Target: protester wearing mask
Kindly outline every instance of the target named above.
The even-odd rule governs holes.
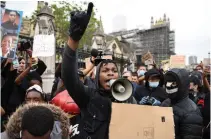
[[[139,66],[139,68],[137,72],[138,75],[139,85],[144,85],[145,84],[145,80],[144,75],[146,71],[147,71],[145,66],[144,65],[140,65],[142,66]]]
[[[144,105],[148,105],[159,106],[167,97],[165,90],[161,87],[159,85],[161,81],[161,75],[159,71],[155,69],[151,69],[145,73],[145,77],[146,81],[145,86],[138,87],[135,92],[135,94],[134,96],[137,101],[139,104]]]
[[[204,107],[204,102],[205,94],[206,93],[202,92],[202,87],[201,83],[202,79],[201,80],[199,75],[199,77],[196,75],[191,75],[189,78],[190,82],[189,93],[189,98],[193,101],[194,101],[197,106],[198,106],[200,110]]]
[[[69,138],[68,133],[69,135],[69,122],[67,114],[66,114],[58,107],[53,105],[42,103],[30,103],[19,107],[12,115],[9,119],[9,120],[6,126],[6,131],[2,133],[1,134],[1,139],[15,139],[19,138],[24,139],[67,139]]]
[[[165,100],[162,104],[162,106],[168,107],[172,107],[173,109],[174,116],[175,130],[175,134],[176,138],[174,139],[201,139],[202,135],[202,131],[203,121],[200,111],[196,105],[193,101],[189,99],[188,94],[189,82],[189,78],[188,72],[184,69],[172,69],[165,74],[165,83],[166,91],[168,95],[168,99]]]
[[[87,12],[80,12],[72,13],[71,15],[70,36],[68,42],[68,46],[65,48],[64,53],[62,65],[62,78],[69,94],[74,100],[79,107],[81,111],[79,116],[75,116],[79,118],[75,121],[76,123],[71,122],[72,126],[71,130],[72,132],[70,136],[71,139],[85,139],[89,138],[90,139],[108,139],[109,133],[108,134],[109,129],[109,125],[111,116],[111,102],[116,100],[112,96],[109,83],[110,79],[117,79],[119,76],[118,70],[116,64],[111,60],[104,60],[97,66],[96,73],[95,81],[96,85],[96,89],[91,88],[89,87],[85,87],[77,75],[77,53],[76,51],[79,46],[79,41],[82,37],[87,27],[92,12],[93,4],[89,3]]]

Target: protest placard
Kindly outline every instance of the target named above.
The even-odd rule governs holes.
[[[112,103],[112,109],[111,120],[109,128],[109,139],[174,139],[174,128],[173,111],[171,107],[146,106],[136,105],[130,104],[126,104]]]
[[[1,46],[1,50],[0,57],[6,58],[13,59],[15,58],[17,46],[18,40],[19,35],[22,21],[22,17],[23,13],[22,11],[13,10],[9,9],[4,9],[4,12],[1,12]]]
[[[184,68],[185,66],[185,56],[183,55],[171,55],[170,60],[170,68]]]
[[[42,57],[46,57],[53,56],[55,53],[55,39],[54,34],[50,34],[52,35],[35,35],[34,38],[33,47],[33,51],[32,56],[34,57],[38,57],[38,56]]]

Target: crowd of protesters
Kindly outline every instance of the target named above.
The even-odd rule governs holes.
[[[1,135],[2,139],[15,139],[19,138],[28,139],[36,139],[40,138],[47,139],[65,139],[69,138],[74,139],[108,139],[108,134],[111,117],[111,102],[124,103],[129,103],[135,105],[142,105],[166,107],[172,107],[174,116],[175,134],[175,139],[210,139],[210,71],[200,63],[191,73],[184,69],[171,69],[165,72],[161,69],[157,68],[156,64],[146,66],[140,64],[136,72],[127,70],[120,74],[115,61],[108,59],[103,60],[98,64],[95,56],[90,56],[90,65],[84,69],[78,69],[77,58],[77,49],[81,38],[89,22],[93,5],[89,4],[87,13],[81,12],[76,14],[72,14],[71,22],[69,39],[64,51],[62,63],[56,67],[55,80],[53,84],[51,94],[47,95],[43,90],[42,80],[41,76],[45,71],[47,67],[43,61],[37,58],[32,58],[29,52],[30,60],[28,61],[22,57],[18,57],[19,65],[18,69],[14,69],[12,59],[1,59]],[[112,95],[109,80],[123,78],[128,80],[132,83],[133,89],[131,97],[127,100],[123,102],[118,102]],[[32,69],[33,63],[37,63],[37,67]]]

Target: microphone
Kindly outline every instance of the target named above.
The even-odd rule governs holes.
[[[92,49],[91,52],[91,56],[95,57],[95,59],[98,55],[98,50],[96,49]]]

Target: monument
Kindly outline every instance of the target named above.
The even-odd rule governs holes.
[[[42,34],[47,35],[54,34],[55,37],[56,33],[55,28],[54,17],[52,11],[52,10],[48,5],[48,3],[45,3],[43,7],[41,7],[40,11],[37,15],[36,25],[35,26],[35,31],[34,35]],[[52,88],[53,83],[55,75],[55,52],[54,55],[49,57],[39,57],[47,66],[47,68],[43,75],[42,74],[43,85],[43,89],[45,93],[50,93]],[[53,45],[52,47],[54,47]]]

